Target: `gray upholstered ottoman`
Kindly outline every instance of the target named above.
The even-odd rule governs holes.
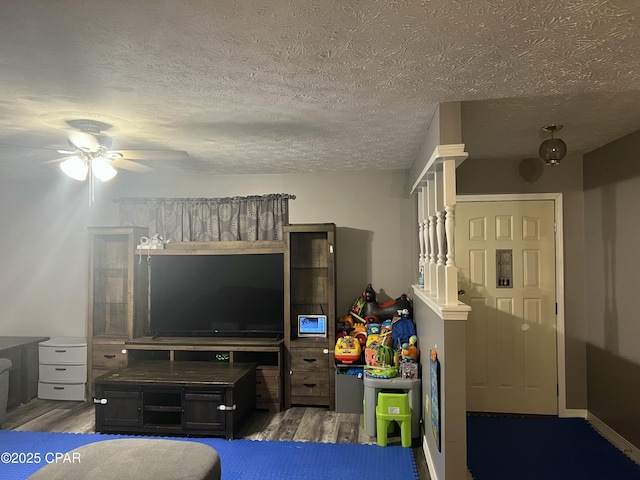
[[[212,447],[197,442],[142,438],[118,439],[100,441],[83,446],[69,452],[66,462],[50,463],[33,474],[29,479],[55,480],[82,479],[94,479],[119,480],[128,478],[162,480],[190,479],[195,480],[219,480],[221,476],[221,467],[219,455]]]

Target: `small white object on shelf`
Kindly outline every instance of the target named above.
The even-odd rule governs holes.
[[[164,241],[162,237],[158,234],[154,234],[151,238],[145,237],[140,237],[140,244],[136,247],[139,249],[164,249],[166,243],[170,243],[168,241]]]

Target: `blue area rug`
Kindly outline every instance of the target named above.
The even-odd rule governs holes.
[[[294,479],[323,480],[329,479],[368,480],[374,478],[419,480],[412,449],[398,446],[379,447],[372,445],[236,440],[229,441],[219,438],[172,438],[178,440],[204,443],[214,448],[221,458],[222,480],[275,480]],[[134,438],[126,435],[81,434],[10,431],[0,430],[0,480],[23,480],[54,458],[51,454],[68,452],[83,445],[112,438]],[[40,459],[40,463],[25,463],[30,457],[33,462],[37,452]],[[6,453],[13,454],[13,458]]]
[[[640,466],[636,464],[596,431],[586,420],[574,418],[548,418],[485,416],[469,415],[467,419],[467,453],[469,470],[475,480],[565,480],[569,479],[592,480],[640,480]]]

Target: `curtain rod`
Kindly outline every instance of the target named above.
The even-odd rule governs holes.
[[[266,194],[264,195],[242,196],[226,197],[208,198],[188,197],[184,198],[164,197],[120,197],[112,199],[114,203],[159,201],[179,201],[183,202],[196,201],[202,201],[206,202],[217,201],[238,201],[250,199],[272,198],[279,197],[286,199],[296,200],[296,196],[291,194]]]

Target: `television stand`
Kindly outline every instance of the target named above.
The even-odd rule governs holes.
[[[266,338],[236,337],[158,337],[144,336],[125,342],[129,365],[151,361],[199,361],[228,364],[243,363],[252,363],[256,365],[255,380],[255,387],[256,409],[265,409],[271,412],[278,412],[282,411],[283,369],[282,351],[284,340],[276,337]]]
[[[98,378],[95,385],[96,393],[96,431],[102,433],[122,433],[164,435],[193,435],[224,436],[231,441],[239,428],[255,410],[255,365],[187,361],[166,362],[157,361],[138,363]]]

